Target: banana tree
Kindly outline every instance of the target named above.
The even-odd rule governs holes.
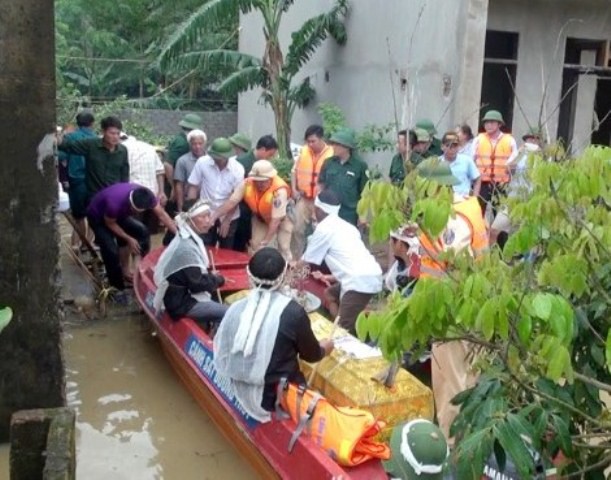
[[[254,88],[263,88],[262,98],[271,108],[274,114],[276,130],[280,151],[284,155],[290,155],[291,120],[296,109],[304,107],[316,95],[307,77],[297,82],[296,77],[304,64],[308,62],[317,49],[329,36],[342,46],[346,42],[347,36],[343,21],[348,9],[347,0],[336,0],[330,10],[305,21],[297,31],[293,32],[285,55],[281,46],[279,30],[284,15],[295,2],[291,0],[211,0],[194,12],[176,31],[163,48],[159,58],[162,69],[175,64],[194,69],[201,68],[213,69],[229,68],[233,71],[220,83],[219,90],[226,95],[236,95]],[[262,58],[229,49],[219,49],[200,51],[192,51],[201,35],[222,23],[225,18],[240,13],[258,12],[263,20],[264,52]]]

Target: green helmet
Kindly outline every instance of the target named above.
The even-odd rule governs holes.
[[[416,140],[416,142],[428,142],[431,140],[431,136],[427,130],[422,128],[416,128],[413,130]]]
[[[190,113],[185,115],[181,121],[179,122],[179,126],[183,127],[183,128],[191,130],[198,129],[203,129],[203,123],[202,119],[198,114]]]
[[[341,145],[348,148],[352,149],[356,148],[356,141],[355,134],[354,130],[347,128],[342,128],[334,133],[329,140],[329,143],[333,144],[333,143]]]
[[[496,121],[504,125],[505,123],[502,115],[499,111],[495,110],[489,110],[484,116],[482,120],[482,124],[483,123],[487,121]]]
[[[234,145],[246,151],[250,150],[252,146],[250,138],[246,135],[238,132],[233,135],[229,137],[229,141]]]
[[[443,434],[437,426],[428,420],[422,419],[417,419],[397,426],[393,429],[390,440],[391,458],[383,463],[385,470],[390,476],[404,480],[441,480],[443,476],[443,470],[449,454],[448,446]]]
[[[527,131],[528,132],[521,137],[524,141],[528,138],[533,138],[542,139],[542,134],[541,130],[537,127],[532,127]]]
[[[417,166],[418,175],[429,180],[434,181],[441,185],[453,186],[458,184],[461,182],[452,173],[451,169],[447,162],[444,161],[437,157],[429,157]]]
[[[228,139],[223,137],[219,137],[213,141],[207,152],[210,157],[215,158],[220,158],[227,159],[234,155],[233,149],[231,144]]]
[[[434,136],[437,132],[436,128],[432,120],[431,120],[427,118],[423,118],[423,119],[418,120],[414,128],[426,130],[430,136]]]
[[[13,310],[9,307],[4,307],[0,308],[0,332],[9,324],[11,320],[13,315]]]

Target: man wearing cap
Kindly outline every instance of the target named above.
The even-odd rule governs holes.
[[[234,149],[235,156],[238,157],[245,154],[250,151],[252,146],[250,138],[246,135],[238,132],[228,138]]]
[[[277,153],[278,145],[275,139],[270,135],[263,135],[257,142],[254,150],[249,150],[245,153],[237,157],[237,161],[244,167],[245,177],[251,170],[255,162],[259,160],[269,160],[275,157]],[[245,251],[250,243],[251,239],[252,231],[251,211],[245,202],[240,202],[239,207],[240,215],[237,229],[235,234],[234,249],[240,251]]]
[[[449,131],[442,137],[442,148],[444,153],[440,158],[449,164],[452,173],[460,182],[453,187],[455,194],[465,197],[471,196],[478,197],[480,192],[481,182],[480,173],[471,157],[458,153],[460,146],[458,136],[454,131]]]
[[[475,154],[475,162],[481,174],[481,189],[479,198],[482,214],[485,215],[487,204],[491,204],[493,216],[495,215],[500,198],[504,193],[510,178],[509,167],[516,157],[518,152],[516,141],[512,136],[501,131],[504,121],[500,111],[490,110],[483,117],[483,124],[485,132],[478,135],[474,141],[473,150]]]
[[[95,234],[95,241],[99,246],[110,285],[120,291],[125,290],[125,281],[131,281],[132,276],[129,270],[129,252],[138,257],[146,255],[150,249],[150,234],[148,230],[134,215],[151,209],[162,224],[167,227],[169,231],[176,232],[176,226],[160,205],[158,200],[154,193],[148,189],[139,185],[131,183],[117,183],[98,192],[91,201],[87,209],[87,216],[89,224]]]
[[[433,239],[423,232],[419,236],[421,261],[419,278],[434,278],[443,279],[451,265],[442,258],[442,253],[450,251],[459,252],[466,249],[475,259],[488,250],[488,237],[486,224],[482,216],[478,201],[475,197],[463,197],[455,195],[452,208],[455,215],[449,218],[447,226],[437,239]],[[467,359],[471,349],[465,342],[457,341],[433,344],[432,352],[433,356],[431,369],[432,377],[432,385],[439,426],[449,439],[449,429],[459,409],[450,402],[457,394],[471,387],[476,379],[471,373],[470,363]],[[453,186],[459,183],[458,179],[452,175],[449,165],[438,158],[429,158],[418,167],[418,174],[425,179],[435,182],[441,188]]]
[[[510,165],[511,173],[511,179],[507,188],[507,193],[508,197],[515,197],[523,195],[529,191],[528,172],[528,160],[530,156],[541,152],[541,131],[537,128],[530,128],[528,132],[522,137],[524,144],[520,147],[518,155],[515,161]],[[490,232],[490,245],[497,243],[503,249],[509,235],[515,230],[515,225],[512,225],[509,215],[509,210],[505,204],[497,213],[491,225]]]
[[[430,156],[431,136],[426,130],[420,128],[416,128],[410,133],[413,133],[409,159],[411,165],[418,166],[422,161]]]
[[[223,248],[233,248],[239,213],[237,206],[222,215],[214,215],[217,210],[228,201],[232,194],[244,181],[244,171],[242,165],[233,158],[233,147],[228,139],[221,137],[213,141],[206,156],[199,158],[188,179],[188,199],[198,198],[210,202],[213,214],[213,227],[203,236],[205,245],[213,246],[218,244]]]
[[[203,122],[201,117],[194,113],[187,113],[179,123],[181,130],[169,143],[167,149],[167,154],[164,162],[165,174],[170,190],[169,198],[175,201],[175,193],[173,190],[172,180],[174,177],[174,170],[177,160],[183,155],[189,152],[190,146],[187,137],[188,132],[195,129],[203,130]]]
[[[432,156],[438,156],[442,154],[441,141],[434,136],[438,133],[434,124],[431,120],[427,118],[423,118],[416,122],[415,128],[425,130],[429,135],[431,140],[428,149],[427,149],[425,157]]]
[[[182,212],[184,208],[184,203],[187,198],[188,190],[188,180],[195,165],[200,157],[204,156],[207,140],[207,136],[204,131],[197,129],[193,129],[187,135],[187,139],[190,147],[190,151],[179,158],[174,169],[174,186],[176,209],[176,213]]]
[[[295,223],[293,235],[293,251],[296,256],[300,256],[305,249],[306,231],[312,220],[314,205],[314,199],[318,191],[318,177],[325,161],[333,155],[333,148],[325,143],[323,126],[318,125],[311,125],[306,129],[304,137],[306,145],[302,148],[291,172],[291,184],[293,196],[295,202]]]
[[[306,249],[297,266],[307,263],[321,265],[324,261],[331,272],[331,276],[317,276],[330,286],[324,291],[330,304],[329,311],[335,317],[340,316],[340,325],[354,335],[357,316],[367,307],[371,298],[382,290],[382,270],[363,242],[359,231],[355,226],[339,217],[341,206],[338,195],[332,189],[325,189],[319,193],[314,202],[314,212],[317,222],[316,228],[308,240]]]
[[[416,419],[396,426],[392,430],[390,441],[391,458],[383,462],[384,468],[391,479],[410,480],[443,480],[444,472],[449,455],[449,448],[443,433],[435,424],[425,419]]]
[[[333,148],[334,155],[326,160],[319,174],[318,179],[321,189],[330,189],[336,193],[341,201],[341,207],[339,213],[339,217],[356,226],[359,222],[357,211],[357,206],[364,188],[368,181],[369,175],[367,164],[355,155],[356,141],[354,131],[346,128],[339,130],[332,135],[329,142]]]
[[[293,223],[287,215],[287,206],[290,195],[290,188],[284,180],[278,176],[276,170],[269,160],[257,160],[253,165],[248,177],[238,185],[227,201],[215,211],[214,218],[219,218],[234,210],[240,202],[244,201],[252,212],[252,237],[250,247],[251,251],[255,252],[264,247],[276,245],[281,254],[289,261],[292,257],[290,246],[293,227]]]

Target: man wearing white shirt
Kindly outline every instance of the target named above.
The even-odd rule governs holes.
[[[199,158],[188,179],[188,199],[193,200],[198,198],[209,201],[212,206],[213,212],[226,202],[237,187],[244,181],[244,167],[233,158],[233,149],[229,140],[221,137],[212,142],[207,155]],[[218,244],[223,248],[233,248],[234,238],[239,216],[239,210],[235,208],[223,216],[217,219],[214,225],[207,234],[203,236],[205,244],[211,246]]]
[[[317,225],[312,235],[308,238],[307,247],[299,263],[309,263],[319,265],[325,262],[331,273],[335,283],[331,284],[331,278],[327,276],[317,275],[330,285],[325,293],[331,302],[329,308],[331,315],[340,316],[340,325],[354,335],[357,316],[365,309],[373,295],[382,291],[382,269],[363,243],[359,230],[353,225],[338,216],[341,203],[336,193],[326,188],[315,198],[314,209]]]

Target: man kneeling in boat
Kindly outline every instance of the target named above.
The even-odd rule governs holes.
[[[214,272],[209,272],[210,263],[201,235],[207,233],[212,226],[211,205],[204,201],[198,201],[188,212],[179,214],[176,218],[178,227],[178,233],[160,257],[155,272],[154,279],[157,286],[154,303],[156,310],[160,311],[163,304],[171,319],[176,320],[186,316],[205,326],[211,323],[217,323],[221,321],[228,307],[212,300],[211,293],[224,284],[224,278]]]
[[[298,357],[308,362],[317,362],[333,350],[333,342],[329,340],[318,341],[312,332],[310,321],[303,307],[278,291],[284,279],[287,264],[280,252],[272,247],[265,247],[256,252],[249,262],[247,272],[253,288],[246,299],[238,301],[229,308],[214,338],[215,366],[218,373],[230,379],[236,396],[247,413],[262,423],[271,420],[270,411],[274,410],[276,395],[276,385],[282,377],[293,383],[306,384],[305,379],[299,368]]]

